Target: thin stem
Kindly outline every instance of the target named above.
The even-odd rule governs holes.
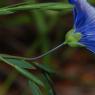
[[[29,60],[33,61],[41,58],[53,52],[64,45],[66,44],[64,43],[61,44],[52,49],[41,55],[33,58],[26,58],[23,60]]]
[[[32,57],[31,59],[31,57],[29,58],[16,56],[12,56],[8,55],[0,54],[0,56],[7,58],[18,59],[26,60],[33,61],[37,60],[53,52],[61,47],[67,43],[65,42],[63,42],[63,43],[48,51],[47,52],[36,57]]]

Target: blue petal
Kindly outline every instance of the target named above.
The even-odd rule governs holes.
[[[95,53],[95,46],[90,46],[89,44],[86,48],[92,52]],[[94,42],[94,44],[95,44],[95,43]]]
[[[84,45],[85,47],[86,45],[86,48],[95,53],[95,8],[88,3],[87,0],[69,0],[69,2],[75,5],[75,7],[73,11],[74,15],[74,24],[75,32],[80,32],[82,34],[82,38],[80,39],[79,43]]]
[[[69,3],[73,4],[77,2],[77,0],[69,0]]]
[[[92,52],[95,53],[95,41],[89,41],[91,40],[87,41],[88,40],[84,41],[79,42],[84,45],[85,45],[86,48]]]
[[[89,4],[86,0],[77,0],[77,2],[73,4],[75,4],[74,13],[73,11],[74,15],[74,22],[75,32],[81,32],[82,34],[86,34],[91,33],[89,34],[94,33],[95,35],[95,8]],[[69,0],[73,2],[74,1],[76,0]]]
[[[80,3],[88,0],[67,0],[70,2],[68,3],[75,4]]]
[[[81,40],[81,42],[83,38],[84,41],[93,41],[91,42],[95,41],[95,35],[85,35],[87,36],[83,36]]]

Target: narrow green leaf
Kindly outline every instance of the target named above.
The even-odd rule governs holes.
[[[73,6],[69,4],[59,3],[40,3],[34,4],[26,3],[25,5],[21,5],[17,4],[19,5],[17,6],[14,5],[9,7],[9,6],[4,7],[0,8],[0,15],[13,13],[20,10],[29,10],[38,9],[51,10],[59,10],[68,9],[72,9],[73,7]]]
[[[6,15],[14,13],[15,12],[13,12],[9,10],[0,10],[0,15]]]
[[[4,54],[0,54],[0,56],[4,58],[5,59],[7,59],[10,63],[18,66],[22,68],[33,68],[36,67],[40,69],[49,73],[55,74],[56,72],[51,69],[45,65],[44,64],[40,64],[36,62],[32,62],[32,64],[29,64],[27,61],[23,60],[25,58],[23,57],[12,56]],[[17,59],[16,60],[16,58],[17,58]],[[33,67],[33,66],[34,66],[35,67]]]
[[[26,70],[19,67],[15,65],[12,66],[20,73],[26,77],[30,80],[33,81],[39,85],[44,86],[42,81],[37,77],[35,76],[31,73]]]
[[[12,7],[14,7],[24,5],[29,4],[29,5],[33,3],[34,2],[29,1],[25,1],[25,2],[18,3],[7,6],[5,6],[5,8]]]
[[[55,74],[56,72],[51,69],[45,65],[44,64],[40,64],[36,62],[32,62],[34,66],[39,68],[43,70],[44,71],[48,72],[49,73]]]
[[[1,60],[15,68],[18,72],[30,80],[31,80],[38,84],[39,85],[44,86],[42,81],[37,77],[28,71],[18,66],[11,63],[7,60],[0,56],[0,58]]]
[[[6,60],[12,64],[16,65],[22,68],[26,68],[30,69],[35,68],[33,65],[24,60],[17,59],[13,59],[5,58]]]
[[[29,81],[29,86],[32,92],[32,95],[42,95],[42,94],[38,85],[31,81]]]
[[[5,54],[0,54],[0,56],[4,58],[15,59],[22,59],[23,61],[24,57],[16,56]]]
[[[41,77],[42,80],[45,85],[44,87],[46,91],[47,95],[55,95],[55,92],[51,82],[51,80],[48,74],[47,73],[43,73]]]
[[[39,3],[37,4],[33,4],[29,5],[29,4],[15,7],[11,7],[8,9],[13,10],[26,10],[29,9],[27,10],[32,9],[42,9],[53,10],[57,10],[68,9],[72,9],[73,7],[73,6],[69,4],[59,3]]]

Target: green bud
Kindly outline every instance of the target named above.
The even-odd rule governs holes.
[[[65,42],[70,46],[73,47],[83,46],[82,45],[78,43],[81,38],[82,34],[81,36],[81,33],[74,33],[74,30],[73,29],[66,34]]]

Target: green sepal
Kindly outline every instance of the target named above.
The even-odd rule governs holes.
[[[65,43],[72,47],[79,47],[79,46],[83,47],[83,45],[79,43],[80,40],[82,36],[82,34],[78,32],[76,33],[75,34],[74,29],[71,30],[66,34]]]

